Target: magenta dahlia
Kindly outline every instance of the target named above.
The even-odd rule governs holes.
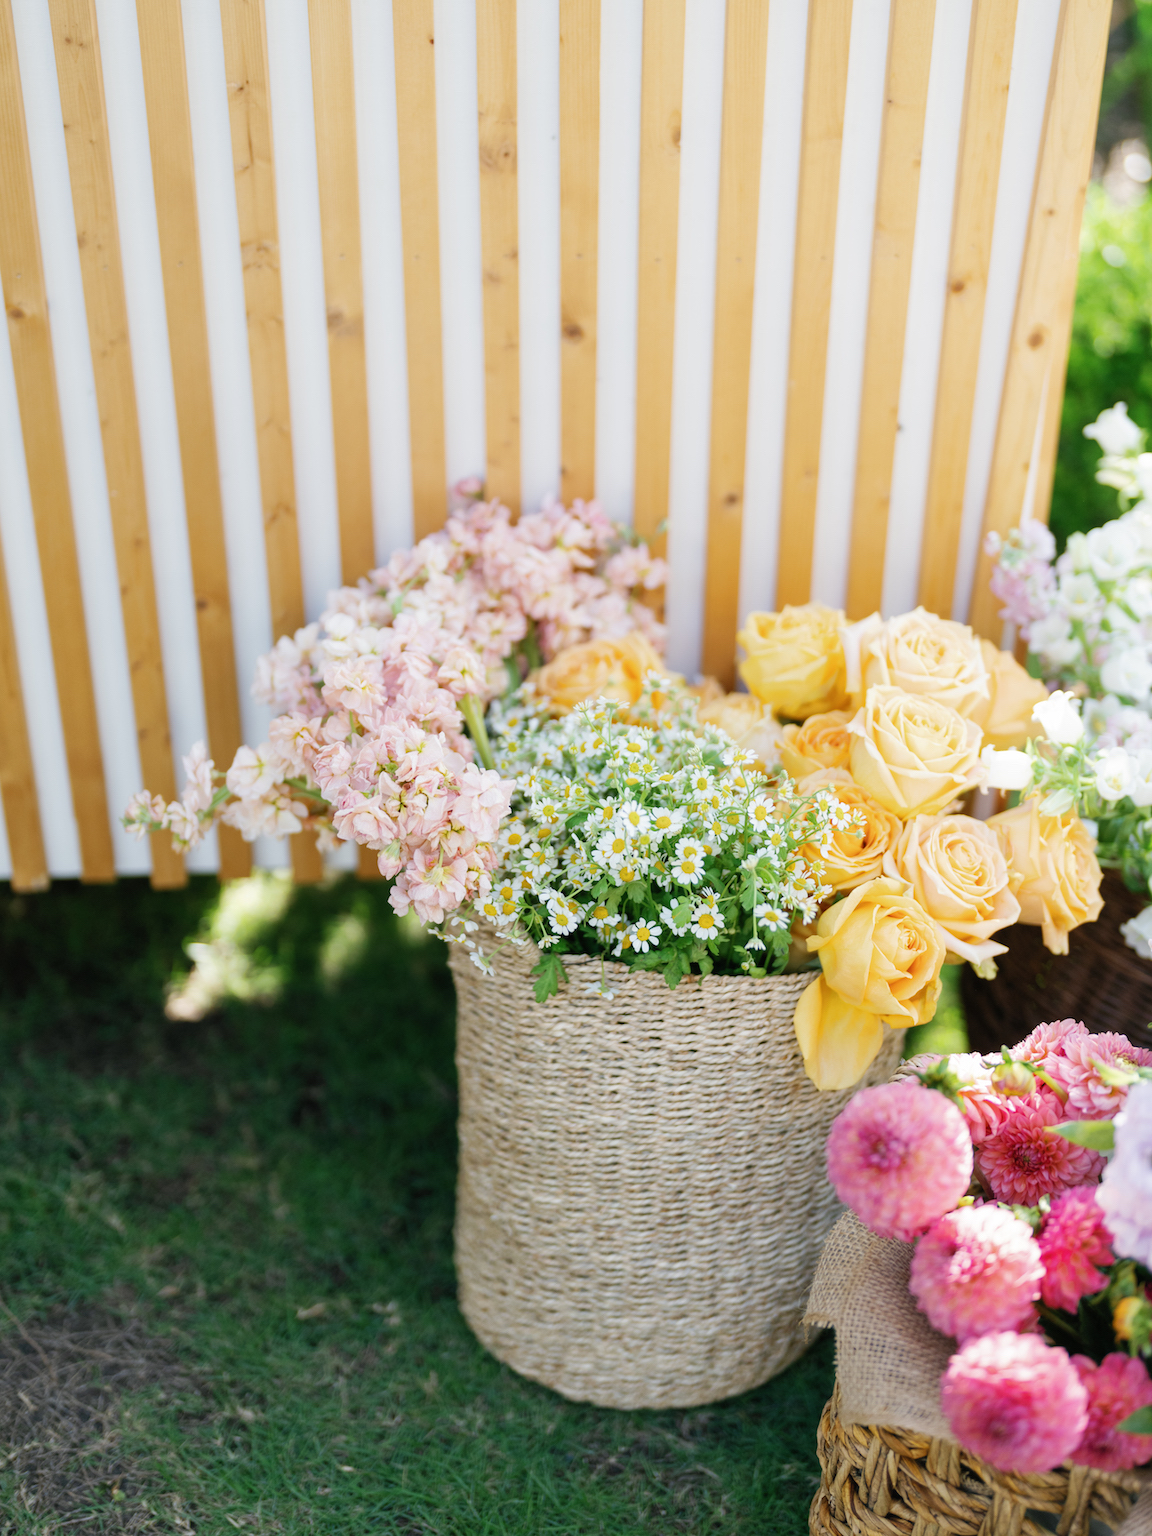
[[[1040,1294],[1046,1305],[1075,1313],[1081,1297],[1097,1292],[1107,1284],[1107,1278],[1097,1266],[1107,1266],[1115,1261],[1102,1209],[1096,1201],[1096,1186],[1082,1186],[1064,1191],[1053,1200],[1037,1239],[1044,1270]]]
[[[957,1442],[998,1470],[1028,1474],[1050,1470],[1068,1458],[1077,1447],[1087,1425],[1087,1391],[1065,1350],[1048,1345],[1039,1335],[999,1331],[970,1340],[952,1358],[941,1380],[941,1405]]]
[[[1065,1039],[1063,1053],[1050,1061],[1048,1070],[1053,1080],[1066,1089],[1068,1096],[1067,1116],[1090,1119],[1111,1117],[1124,1108],[1128,1087],[1107,1085],[1100,1076],[1099,1065],[1122,1067],[1152,1065],[1152,1051],[1136,1047],[1121,1033],[1085,1034]]]
[[[1087,1393],[1088,1406],[1087,1425],[1073,1456],[1075,1461],[1096,1468],[1112,1471],[1128,1469],[1152,1459],[1152,1435],[1123,1432],[1116,1426],[1138,1409],[1152,1404],[1152,1381],[1143,1362],[1120,1352],[1110,1354],[1098,1365],[1086,1356],[1074,1356],[1072,1362]]]
[[[1101,1155],[1057,1135],[1052,1128],[1068,1118],[1055,1094],[1042,1089],[1022,1099],[1010,1100],[1011,1112],[1001,1128],[981,1144],[976,1159],[978,1171],[997,1199],[1010,1204],[1036,1205],[1042,1196],[1097,1180],[1105,1162]]]
[[[985,1333],[1015,1330],[1029,1320],[1039,1294],[1043,1271],[1039,1247],[1027,1224],[1002,1207],[981,1204],[953,1210],[940,1218],[918,1242],[911,1264],[910,1290],[934,1328],[963,1342]]]
[[[973,1167],[972,1145],[962,1114],[944,1095],[912,1081],[903,1080],[868,1088],[856,1094],[833,1123],[826,1145],[828,1176],[840,1199],[874,1232],[883,1237],[909,1241],[955,1205],[968,1189]]]

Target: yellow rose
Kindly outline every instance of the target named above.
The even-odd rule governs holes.
[[[979,778],[980,728],[931,696],[914,696],[890,685],[869,687],[863,706],[850,724],[850,771],[855,781],[886,808],[903,819],[939,811],[974,786]]]
[[[1044,945],[1054,954],[1068,953],[1068,932],[1084,923],[1097,920],[1103,905],[1099,892],[1102,874],[1095,855],[1095,842],[1079,818],[1068,814],[1061,817],[1041,815],[1039,797],[1033,796],[1014,808],[989,818],[988,825],[1003,837],[1010,865],[1022,878],[1016,894],[1021,910],[1020,922],[1041,926]]]
[[[639,701],[646,675],[650,670],[666,675],[663,663],[641,631],[634,630],[623,637],[583,643],[566,648],[549,663],[532,674],[532,680],[540,694],[547,700],[554,715],[566,714],[586,699],[602,697],[631,707]]]
[[[876,615],[844,631],[848,689],[857,707],[871,686],[895,686],[910,694],[933,697],[966,718],[989,697],[987,671],[980,643],[968,626],[936,616],[920,608],[882,623]]]
[[[709,699],[698,706],[697,717],[701,723],[712,725],[725,732],[738,746],[753,754],[764,769],[772,769],[779,761],[782,736],[781,727],[772,714],[751,694],[734,692]]]
[[[883,1039],[882,1020],[899,1029],[926,1022],[933,1017],[941,989],[940,972],[946,952],[933,921],[895,879],[881,878],[864,883],[822,914],[807,947],[819,957],[823,975],[803,993],[795,1015],[795,1029],[808,1074],[818,1088],[839,1089],[854,1084],[877,1054]]]
[[[902,832],[900,821],[851,780],[849,773],[837,768],[811,773],[798,781],[798,789],[806,795],[825,787],[842,803],[855,812],[858,819],[856,825],[835,830],[824,850],[811,846],[803,850],[805,856],[822,865],[826,882],[836,891],[846,891],[881,875],[886,854]]]
[[[1000,650],[984,638],[981,646],[989,678],[990,697],[987,704],[978,705],[971,713],[971,717],[983,729],[985,742],[1001,750],[1022,748],[1029,737],[1042,734],[1042,728],[1032,718],[1033,706],[1048,697],[1046,686],[1040,680],[1032,678],[1009,651]]]
[[[852,717],[848,711],[832,711],[811,716],[802,724],[784,725],[780,756],[781,765],[797,781],[809,774],[828,769],[848,769],[850,740],[846,729]]]
[[[738,671],[753,695],[784,717],[802,720],[814,714],[842,708],[848,703],[845,690],[844,661],[840,632],[845,615],[819,604],[786,607],[779,613],[751,613],[736,638],[747,654]]]
[[[908,820],[884,859],[885,875],[904,881],[919,904],[936,923],[951,958],[978,964],[1006,951],[1004,945],[992,941],[992,934],[1020,920],[1020,904],[1013,893],[1021,878],[1010,869],[999,837],[987,824],[964,815],[920,816]]]

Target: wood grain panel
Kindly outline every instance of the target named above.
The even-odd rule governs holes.
[[[114,857],[58,397],[25,120],[10,0],[0,0],[0,267],[35,528],[42,570],[52,574],[44,589],[72,799],[79,837],[82,879],[90,883],[115,879]],[[40,879],[24,851],[20,880]],[[15,810],[8,815],[10,840]]]
[[[936,0],[894,0],[891,13],[881,146],[878,176],[846,606],[850,618],[860,619],[881,606],[893,463],[897,436],[900,390]]]
[[[680,166],[680,143],[685,17],[685,0],[647,0],[643,12],[640,166],[635,474],[634,479],[634,528],[656,553],[663,553],[667,541],[660,530],[667,517],[670,467],[672,392]]]
[[[417,540],[443,525],[447,514],[447,479],[444,431],[444,414],[433,5],[432,0],[410,0],[392,7],[393,21],[407,349],[409,422],[413,493],[414,534]]]
[[[305,622],[297,522],[281,281],[265,20],[263,0],[220,0],[240,237],[273,635],[291,634]],[[289,840],[295,878],[302,882],[319,880],[324,870],[313,836],[303,833]]]
[[[808,602],[810,594],[813,548],[844,113],[852,7],[851,0],[810,0],[791,320],[776,606]]]
[[[351,585],[375,565],[364,325],[351,0],[309,0],[309,25],[334,441],[343,581]]]
[[[1074,297],[1082,211],[1090,174],[1111,13],[1110,0],[1062,0],[1042,144],[1007,363],[969,620],[979,633],[994,639],[999,633],[998,605],[989,588],[991,561],[982,548],[990,530],[1005,535],[1020,518],[1047,378],[1054,393],[1061,383],[1067,355],[1068,335],[1065,322]]]
[[[560,60],[559,64],[561,377],[561,496],[564,501],[595,496],[595,475],[599,136],[600,0],[560,0]]]
[[[34,769],[27,725],[3,551],[0,545],[0,709],[5,726],[0,735],[0,791],[11,862],[11,888],[18,892],[43,891],[50,885],[40,820]]]
[[[137,14],[175,399],[209,745],[214,760],[222,769],[230,765],[242,738],[213,402],[180,0],[137,0]],[[221,879],[239,878],[251,873],[251,850],[234,828],[218,828]]]
[[[487,494],[504,502],[517,516],[520,508],[520,419],[516,23],[516,0],[476,0],[478,77],[480,184],[487,450]]]
[[[972,17],[932,443],[922,542],[919,601],[931,611],[950,616],[961,529],[967,467],[1016,20],[1016,0],[974,0]]]
[[[141,767],[150,792],[174,799],[175,779],[162,660],[137,411],[94,0],[49,0],[49,5],[105,465]],[[167,833],[151,836],[152,884],[159,889],[185,884],[184,859],[173,850]]]

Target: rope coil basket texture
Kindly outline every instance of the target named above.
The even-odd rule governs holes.
[[[1100,1536],[1123,1529],[1124,1536],[1143,1533],[1144,1497],[1134,1512],[1131,1504],[1145,1481],[1135,1472],[1108,1473],[1069,1464],[1050,1473],[1028,1476],[999,1473],[952,1441],[905,1429],[840,1422],[840,1391],[838,1385],[822,1413],[817,1448],[823,1477],[809,1514],[810,1536],[1051,1536]]]
[[[494,951],[494,975],[485,978],[458,946],[450,953],[457,994],[460,1164],[455,1237],[460,1308],[479,1339],[498,1359],[569,1398],[617,1408],[695,1406],[749,1390],[783,1369],[808,1347],[801,1319],[823,1241],[841,1210],[825,1176],[823,1148],[830,1123],[853,1092],[820,1093],[805,1075],[793,1028],[794,1005],[812,976],[708,978],[669,989],[660,975],[607,962],[603,972],[614,999],[593,994],[602,972],[598,959],[566,956],[569,983],[543,1005],[535,1003],[531,973],[538,951],[505,946]],[[863,1082],[885,1081],[896,1065],[901,1036],[893,1032]]]

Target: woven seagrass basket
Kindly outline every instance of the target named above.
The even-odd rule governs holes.
[[[669,989],[661,976],[610,963],[603,968],[614,999],[592,995],[601,973],[599,960],[568,958],[569,984],[542,1006],[533,998],[533,947],[496,949],[494,976],[484,977],[457,947],[451,957],[457,993],[460,1161],[455,1238],[460,1307],[479,1339],[499,1360],[573,1399],[619,1408],[695,1406],[749,1390],[783,1369],[807,1348],[801,1321],[816,1262],[840,1208],[825,1176],[823,1150],[828,1128],[850,1093],[819,1093],[805,1075],[792,1026],[796,1000],[812,977],[708,978]],[[898,1059],[900,1035],[891,1034],[865,1081],[886,1081]]]
[[[838,1416],[839,1388],[824,1409],[818,1432],[818,1453],[823,1477],[808,1516],[810,1536],[1051,1536],[1102,1536],[1116,1529],[1127,1515],[1143,1481],[1134,1472],[1108,1473],[1070,1464],[1047,1474],[1024,1476],[999,1473],[952,1442],[901,1429],[864,1425],[843,1425]]]
[[[1143,893],[1130,891],[1116,871],[1106,871],[1101,888],[1105,908],[1096,922],[1084,925],[1070,933],[1068,956],[1051,955],[1043,946],[1040,927],[1018,925],[1001,936],[1009,951],[997,959],[998,974],[993,981],[981,981],[967,965],[962,971],[961,988],[971,1050],[985,1053],[1016,1044],[1039,1023],[1068,1018],[1083,1020],[1095,1032],[1113,1031],[1125,1034],[1136,1044],[1152,1047],[1152,962],[1140,958],[1125,942],[1118,929],[1148,903]]]

